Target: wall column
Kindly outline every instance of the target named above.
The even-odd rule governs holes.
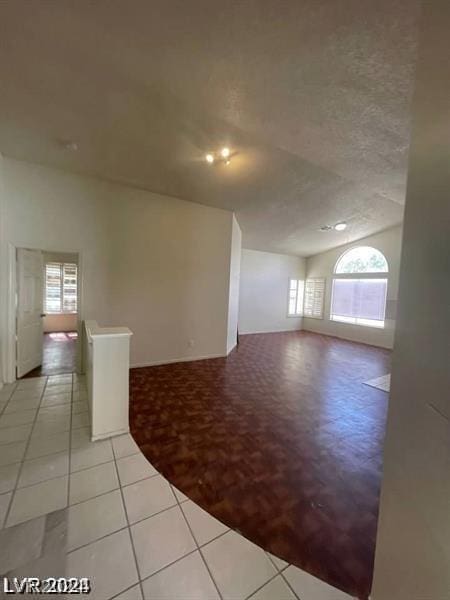
[[[393,359],[392,382],[384,460],[384,470],[372,596],[372,600],[445,600],[450,592],[450,271],[450,3],[446,0],[433,0],[423,3],[423,9],[415,97],[413,107],[413,132],[411,144],[399,290],[399,301]]]

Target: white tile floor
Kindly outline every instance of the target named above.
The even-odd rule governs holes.
[[[390,392],[390,384],[391,376],[392,375],[388,374],[383,376],[372,379],[364,383],[369,386],[379,389],[386,392]]]
[[[90,577],[94,589],[88,598],[99,600],[190,600],[239,599],[266,600],[343,600],[350,597],[256,546],[212,517],[164,479],[144,457],[129,434],[100,442],[90,443],[87,399],[82,377],[65,375],[24,380],[0,390],[0,537],[6,533],[16,561],[21,548],[31,545],[34,555],[39,553],[33,549],[34,535],[42,535],[41,516],[61,509],[66,528],[65,541],[64,576]],[[0,573],[9,572],[11,557],[4,545],[0,555]]]

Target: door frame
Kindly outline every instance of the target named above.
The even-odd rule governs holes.
[[[39,250],[43,252],[64,252],[78,254],[77,286],[77,327],[78,335],[76,347],[76,373],[82,373],[82,324],[84,320],[83,305],[83,255],[81,250],[77,249],[57,249],[40,246],[40,247],[27,244],[14,244],[9,242],[7,245],[7,260],[6,287],[7,291],[6,314],[6,332],[7,340],[3,347],[5,354],[4,360],[5,368],[4,378],[6,383],[14,383],[16,380],[16,345],[17,289],[17,249],[21,248],[33,250]]]

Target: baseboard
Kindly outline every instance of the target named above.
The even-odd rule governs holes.
[[[377,343],[373,341],[365,341],[342,335],[338,335],[333,333],[326,333],[310,329],[304,328],[303,329],[305,332],[327,337],[343,340],[368,346],[380,348],[392,351],[394,346],[390,345],[381,343]]]
[[[302,327],[301,327],[297,329],[287,329],[267,330],[263,330],[245,331],[241,331],[240,330],[239,335],[244,335],[261,334],[280,333],[293,332],[297,332],[302,330]]]
[[[152,366],[156,366],[176,363],[185,362],[190,362],[204,360],[219,358],[223,358],[227,356],[227,354],[221,354],[216,354],[197,356],[176,358],[156,361],[152,361],[140,363],[134,363],[130,365],[130,369],[138,368],[142,368]]]
[[[115,431],[110,432],[106,432],[95,436],[91,436],[91,441],[93,442],[102,440],[121,435],[128,433],[129,433],[129,428],[123,428],[123,429]]]
[[[228,350],[227,351],[227,357],[234,349],[235,347],[236,349],[237,343],[238,342],[234,343],[232,347]]]

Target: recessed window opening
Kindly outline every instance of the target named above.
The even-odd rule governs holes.
[[[303,313],[305,317],[319,319],[323,319],[323,315],[325,292],[325,278],[310,278],[305,281],[304,306]]]
[[[388,263],[383,254],[377,249],[370,247],[360,246],[347,251],[340,257],[336,264],[333,280],[330,319],[344,323],[382,328],[385,326],[385,318],[388,277]]]
[[[47,313],[54,314],[72,314],[77,312],[77,265],[72,263],[66,263],[50,262],[45,264],[45,309]]]
[[[301,316],[303,313],[304,289],[304,281],[299,279],[289,279],[289,295],[288,312],[288,316]]]

